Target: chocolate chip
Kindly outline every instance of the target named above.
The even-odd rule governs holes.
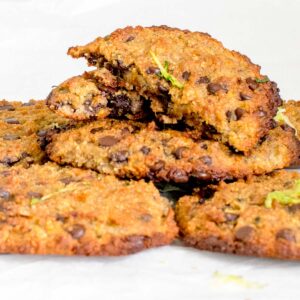
[[[180,147],[179,147],[173,152],[173,156],[174,155],[176,159],[181,159],[183,155],[183,152],[187,150],[188,148],[189,147],[182,146]]]
[[[6,110],[9,111],[15,111],[15,108],[11,105],[7,104],[9,105],[1,105],[0,107],[0,111]]]
[[[15,157],[17,156],[13,157],[9,157],[7,156],[3,158],[0,162],[8,166],[11,166],[21,160],[19,159],[21,158]]]
[[[31,192],[31,191],[27,193],[28,198],[42,198],[43,196],[43,194],[38,192]]]
[[[286,228],[284,229],[279,230],[276,234],[276,238],[277,240],[279,239],[283,239],[288,241],[295,242],[296,240],[295,234],[294,234],[293,230]]]
[[[254,230],[251,226],[246,225],[237,229],[237,231],[235,233],[235,238],[238,240],[243,241],[247,241],[251,236]]]
[[[19,120],[15,118],[6,118],[4,121],[9,124],[20,124]]]
[[[105,147],[110,147],[118,143],[119,141],[119,139],[118,139],[113,136],[105,136],[99,139],[99,145]]]
[[[150,153],[151,149],[149,147],[143,146],[140,150],[144,155],[148,155]]]
[[[20,139],[20,136],[15,134],[5,134],[3,137],[4,140],[8,140],[11,141]]]
[[[182,77],[185,81],[189,80],[191,73],[192,72],[185,71],[182,73]]]
[[[145,213],[147,214],[143,214],[140,216],[140,220],[142,220],[143,222],[147,222],[146,223],[151,221],[153,217],[152,216],[151,214]]]
[[[212,179],[211,175],[205,172],[198,170],[194,170],[192,174],[192,176],[198,179],[199,180],[207,181]]]
[[[157,172],[164,168],[165,164],[165,162],[161,160],[160,160],[156,162],[151,168],[152,171]]]
[[[253,97],[252,96],[241,92],[240,94],[240,98],[242,101],[249,100]]]
[[[249,78],[246,79],[246,83],[247,83],[249,88],[254,91],[254,90],[258,88],[258,83],[253,79],[249,77]]]
[[[211,81],[210,80],[207,76],[201,76],[203,77],[199,77],[196,81],[195,83],[198,84],[207,84]]]
[[[210,166],[212,163],[212,158],[209,156],[203,156],[199,158],[204,164]]]
[[[29,106],[33,106],[36,104],[33,102],[25,102],[27,103],[24,103],[21,105],[26,107]]]
[[[209,93],[209,94],[213,94],[213,95],[217,93],[218,91],[222,90],[226,92],[228,92],[227,88],[223,85],[218,83],[210,83],[207,85],[207,89]]]
[[[239,215],[237,214],[229,213],[225,213],[224,215],[227,222],[229,222],[236,221],[239,217]]]
[[[60,179],[60,182],[64,183],[66,185],[70,184],[70,183],[78,181],[76,179],[70,176],[68,177],[67,177]]]
[[[226,118],[228,122],[232,120],[235,121],[237,120],[237,117],[234,112],[230,111],[227,111],[226,114]]]
[[[186,172],[183,170],[177,168],[173,168],[169,171],[168,176],[169,178],[176,183],[184,183],[188,182],[189,179]]]
[[[294,213],[298,212],[299,210],[300,212],[300,204],[295,204],[287,207],[289,212]]]
[[[91,134],[95,134],[95,133],[103,131],[103,127],[99,127],[95,128],[92,128],[90,131]]]
[[[125,42],[129,42],[135,39],[135,37],[133,36],[128,36],[126,40],[125,41]]]
[[[151,74],[155,74],[156,75],[160,74],[160,69],[155,67],[150,66],[146,71],[146,73],[150,75]]]
[[[75,224],[72,229],[70,232],[69,230],[69,232],[74,239],[80,239],[85,233],[85,228],[84,226],[79,224]]]
[[[158,88],[159,92],[164,93],[162,94],[167,94],[169,92],[168,88],[167,88],[164,86],[160,84],[158,84]]]
[[[244,114],[245,112],[245,110],[241,108],[238,108],[235,110],[236,120],[240,120]]]
[[[37,134],[37,136],[41,137],[45,137],[46,136],[48,131],[44,129],[40,129],[42,130],[38,130],[36,134]]]
[[[56,216],[56,220],[61,222],[64,223],[65,223],[65,222],[67,219],[68,218],[62,215],[57,213]]]
[[[109,157],[110,161],[113,162],[119,163],[127,161],[128,157],[128,152],[126,150],[122,150],[122,151],[115,152],[110,154]]]
[[[205,150],[209,149],[208,148],[207,144],[204,143],[200,145],[201,148]]]
[[[267,114],[264,110],[260,109],[259,111],[258,109],[257,116],[260,117],[265,117]]]
[[[10,192],[5,190],[1,188],[0,189],[0,198],[6,200],[11,200],[12,196]]]

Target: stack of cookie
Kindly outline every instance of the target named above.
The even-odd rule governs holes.
[[[67,80],[53,89],[46,100],[24,104],[2,101],[0,108],[2,137],[0,197],[1,201],[0,252],[33,253],[45,254],[124,255],[155,246],[169,244],[178,236],[189,245],[205,250],[271,257],[300,259],[300,232],[298,228],[300,195],[299,189],[300,175],[278,170],[297,163],[299,158],[298,126],[300,115],[298,102],[288,101],[283,107],[276,84],[260,74],[260,68],[243,55],[226,49],[207,34],[162,27],[127,27],[83,46],[69,48],[69,54],[75,58],[84,57],[95,69]],[[174,204],[158,193],[158,185],[164,193],[169,190],[180,191],[181,198]]]

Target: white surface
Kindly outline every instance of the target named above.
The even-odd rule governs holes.
[[[105,35],[118,27],[141,24],[143,25],[162,24],[206,32],[219,39],[228,47],[246,54],[256,63],[263,66],[262,71],[279,84],[282,96],[287,99],[300,97],[299,71],[300,67],[300,1],[259,0],[243,1],[216,1],[208,0],[180,1],[176,0],[164,1],[91,1],[83,0],[63,1],[0,0],[0,98],[23,100],[46,97],[52,86],[73,75],[79,74],[86,69],[84,61],[73,60],[65,54],[69,46],[87,42],[99,35]],[[240,257],[202,252],[178,246],[172,246],[152,250],[128,257],[111,259],[93,258],[36,257],[0,255],[0,299],[7,299],[128,299],[132,300],[139,299],[249,299],[300,299],[299,279],[300,273],[300,264],[296,263]],[[215,271],[230,274],[242,275],[249,280],[254,280],[267,285],[260,289],[251,289],[232,284],[218,284],[212,276]]]

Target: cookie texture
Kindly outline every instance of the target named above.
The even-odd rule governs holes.
[[[77,120],[102,119],[108,116],[117,118],[124,117],[131,119],[141,119],[145,117],[150,109],[146,107],[147,103],[144,97],[133,91],[127,91],[124,87],[123,81],[121,81],[106,68],[87,72],[80,76],[73,77],[65,81],[53,89],[47,98],[46,102],[50,109],[65,117]]]
[[[222,44],[204,33],[176,29],[165,26],[153,27],[144,27],[138,26],[119,29],[104,38],[100,37],[85,46],[71,47],[68,53],[75,58],[83,57],[87,59],[88,63],[99,68],[106,67],[112,68],[117,75],[127,83],[126,89],[135,90],[146,98],[154,97],[158,100],[152,102],[151,108],[162,121],[169,123],[173,123],[181,120],[190,126],[197,128],[203,123],[208,124],[222,136],[222,141],[229,144],[238,150],[246,153],[259,143],[260,139],[267,134],[272,125],[272,120],[281,101],[276,84],[260,74],[260,67],[254,64],[245,56],[233,51],[224,48]]]
[[[51,163],[43,165],[33,165],[29,168],[13,167],[0,173],[0,253],[75,255],[124,255],[137,252],[147,248],[170,244],[177,234],[177,228],[173,218],[173,211],[168,201],[160,196],[158,191],[153,184],[142,181],[121,181],[111,176],[101,176],[91,171],[67,167],[63,168]]]
[[[199,191],[195,195],[182,197],[177,204],[176,211],[176,217],[182,238],[187,245],[204,250],[255,256],[285,259],[300,259],[300,235],[299,224],[300,208],[299,204],[281,204],[274,200],[272,206],[267,208],[265,202],[269,192],[293,189],[296,181],[300,179],[300,174],[295,172],[279,171],[267,175],[255,177],[227,184],[223,182],[209,189]]]
[[[53,132],[71,126],[71,122],[67,119],[59,116],[50,111],[46,106],[44,101],[36,101],[32,100],[26,103],[16,102],[10,102],[3,99],[0,103],[0,165],[3,167],[8,167],[19,164],[27,166],[33,163],[42,163],[45,159],[45,153],[40,147],[47,132],[51,131]]]
[[[300,101],[290,100],[285,102],[284,101],[283,107],[284,111],[283,113],[288,119],[291,124],[295,130],[295,133],[299,140],[300,138]]]
[[[261,174],[288,166],[295,160],[299,152],[299,141],[295,138],[293,130],[279,127],[272,129],[269,134],[261,144],[252,150],[248,157],[234,151],[219,142],[201,139],[194,131],[179,131],[170,129],[160,130],[156,129],[154,123],[147,124],[135,122],[115,120],[98,120],[83,127],[66,131],[52,136],[46,150],[51,160],[63,165],[68,164],[79,167],[95,170],[103,174],[111,174],[123,178],[132,178],[137,179],[146,178],[158,181],[169,181],[177,183],[184,183],[193,178],[202,181],[238,178],[253,174]]]

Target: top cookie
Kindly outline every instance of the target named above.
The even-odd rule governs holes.
[[[69,54],[76,58],[85,57],[91,65],[108,67],[114,69],[116,74],[127,82],[126,89],[135,89],[145,97],[158,96],[161,103],[153,102],[152,109],[157,115],[168,116],[161,119],[166,122],[172,122],[183,120],[190,125],[196,127],[205,122],[221,133],[223,142],[227,142],[238,150],[246,152],[255,146],[262,137],[266,135],[271,125],[273,116],[281,102],[276,85],[260,74],[260,67],[254,64],[246,57],[234,51],[227,50],[221,43],[212,38],[208,34],[170,28],[164,26],[143,28],[145,27],[137,26],[117,30],[105,38],[99,37],[94,41],[84,46],[73,47],[69,49]]]

